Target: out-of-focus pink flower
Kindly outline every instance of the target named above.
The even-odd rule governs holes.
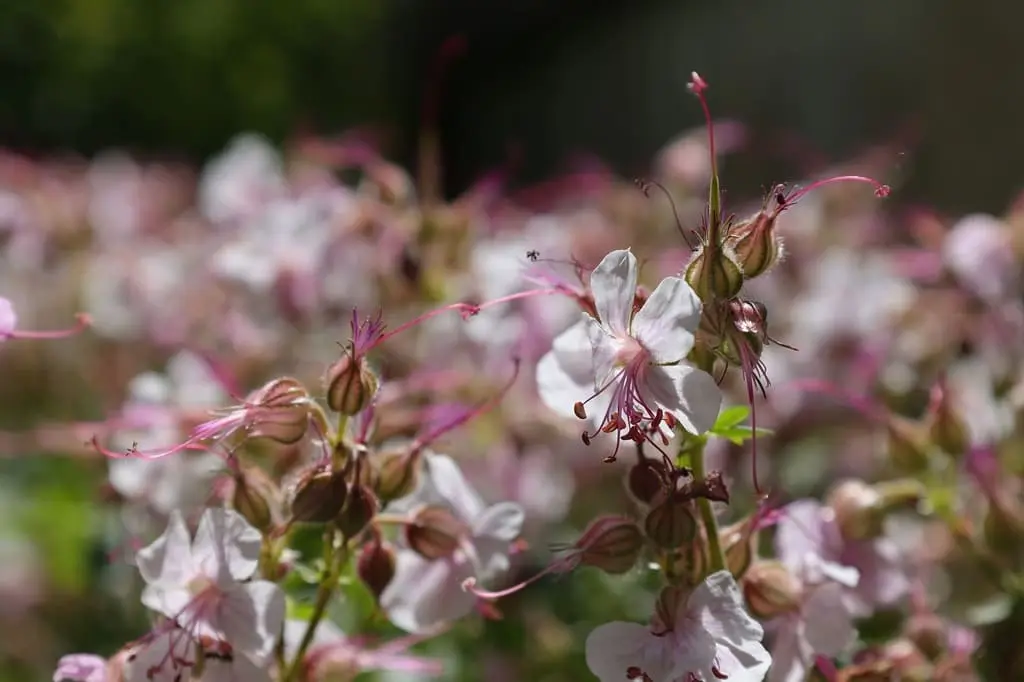
[[[62,657],[59,661],[53,677],[53,682],[109,682],[107,674],[107,659],[91,654],[71,654]]]
[[[443,509],[467,530],[458,540],[458,548],[448,556],[429,560],[411,548],[403,548],[398,552],[394,577],[381,596],[381,605],[395,625],[409,632],[422,633],[472,612],[477,598],[462,587],[467,580],[486,582],[508,570],[511,544],[518,536],[524,520],[523,510],[516,503],[504,502],[488,507],[467,482],[454,460],[447,456],[430,453],[424,457],[424,469],[419,486],[414,493],[389,505],[388,512],[414,512],[427,508]]]
[[[600,626],[591,632],[586,641],[586,658],[588,667],[603,682],[641,681],[646,682],[680,682],[688,680],[728,680],[732,682],[762,682],[771,664],[771,657],[762,644],[763,629],[744,609],[739,589],[730,572],[720,571],[709,575],[679,606],[672,623],[659,623],[652,627],[635,623],[613,622]]]
[[[665,415],[671,415],[690,433],[702,434],[713,425],[719,411],[722,395],[713,377],[683,362],[694,343],[701,312],[701,301],[683,279],[671,276],[662,281],[637,313],[633,311],[637,285],[637,260],[629,250],[611,251],[591,274],[591,285],[598,318],[585,314],[582,320],[555,339],[552,350],[541,359],[537,372],[540,396],[550,408],[567,414],[572,409],[579,417],[584,405],[595,434],[605,430],[632,437],[641,424],[656,429]]]
[[[198,204],[199,209],[206,218],[216,225],[229,225],[252,216],[269,200],[284,195],[287,190],[280,157],[277,151],[266,138],[252,133],[236,136],[221,154],[209,162],[200,177]]]
[[[228,645],[236,656],[245,654],[261,665],[268,659],[284,620],[285,604],[284,594],[276,584],[263,580],[249,580],[257,569],[262,536],[236,512],[222,509],[208,509],[202,517],[194,540],[190,538],[182,516],[172,511],[167,529],[163,535],[137,554],[136,560],[140,573],[147,584],[142,596],[143,604],[175,621],[195,639],[203,638]]]
[[[947,234],[942,249],[944,261],[965,288],[975,295],[989,302],[1003,300],[1017,289],[1020,274],[1019,267],[1013,248],[1010,231],[1004,223],[991,216],[983,214],[973,214],[960,219]]]

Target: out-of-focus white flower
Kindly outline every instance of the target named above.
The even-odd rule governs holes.
[[[233,510],[208,509],[201,518],[195,538],[191,539],[180,513],[172,512],[167,529],[161,537],[138,552],[136,560],[140,573],[147,584],[142,595],[143,604],[175,621],[195,639],[225,643],[236,657],[243,653],[261,665],[269,658],[284,620],[285,604],[284,594],[278,586],[266,580],[249,580],[257,568],[261,542],[261,534]]]
[[[1004,223],[991,216],[983,214],[973,214],[960,219],[947,234],[942,248],[944,262],[968,291],[988,301],[997,301],[1003,299],[1016,290],[1019,277],[1019,268],[1012,244],[1010,230]]]
[[[53,678],[53,682],[109,682],[107,674],[107,659],[91,654],[71,654],[62,657],[58,663]]]
[[[208,163],[199,180],[198,206],[202,214],[214,224],[223,224],[246,219],[261,210],[267,201],[283,195],[287,189],[280,156],[277,151],[265,137],[249,133],[236,136],[221,154]]]
[[[600,626],[591,632],[586,641],[586,658],[589,669],[603,682],[641,681],[646,682],[685,682],[689,680],[743,682],[762,682],[772,660],[762,643],[763,629],[744,609],[739,588],[729,572],[720,571],[710,575],[680,604],[672,622],[646,626],[635,623],[613,622]]]
[[[657,287],[639,311],[633,313],[637,282],[637,261],[628,249],[610,252],[592,273],[590,284],[598,318],[585,314],[582,320],[555,339],[552,350],[541,359],[537,372],[540,395],[548,407],[567,414],[578,401],[587,406],[588,419],[597,432],[606,427],[619,433],[620,437],[643,425],[657,424],[668,413],[692,433],[702,434],[714,425],[721,404],[722,394],[711,376],[682,362],[693,346],[701,314],[701,301],[682,278],[667,277]]]
[[[458,547],[449,555],[429,560],[411,548],[403,548],[398,551],[394,577],[381,596],[381,605],[395,625],[409,632],[422,633],[440,624],[460,618],[472,611],[477,597],[462,588],[467,579],[486,582],[508,570],[510,546],[519,534],[524,520],[523,510],[516,503],[504,502],[488,507],[466,480],[454,460],[445,455],[429,454],[424,457],[424,468],[418,488],[414,493],[389,505],[388,511],[416,513],[426,509],[438,509],[448,513],[462,529],[458,538]]]
[[[8,299],[0,296],[0,343],[13,334],[17,326],[18,318],[13,305]]]

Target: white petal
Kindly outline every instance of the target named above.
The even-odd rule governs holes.
[[[12,333],[16,329],[18,321],[17,315],[12,303],[6,298],[0,297],[0,342],[2,342],[6,336]]]
[[[638,668],[656,682],[671,682],[677,656],[672,637],[655,637],[646,626],[634,623],[612,622],[596,627],[586,638],[585,655],[588,668],[603,682],[622,682],[627,679],[627,670],[632,667]]]
[[[454,460],[447,455],[430,454],[425,457],[425,466],[424,471],[434,491],[440,496],[440,500],[421,500],[425,504],[441,502],[449,506],[462,521],[472,524],[485,510],[484,502],[471,486]]]
[[[658,363],[669,363],[683,360],[693,347],[695,339],[694,335],[700,322],[701,312],[701,301],[684,279],[669,276],[660,283],[633,319],[630,334],[651,353],[654,361]]]
[[[269,670],[264,666],[260,666],[242,654],[235,652],[230,661],[209,657],[205,660],[203,675],[197,682],[268,682],[272,680]]]
[[[573,417],[575,403],[587,400],[594,392],[593,376],[589,374],[583,382],[565,371],[554,354],[549,352],[540,361],[536,370],[539,397],[550,410],[565,417]],[[599,401],[606,406],[607,400],[601,396],[587,404],[587,413],[595,418],[599,414],[594,402]],[[592,420],[587,419],[593,426]],[[603,409],[599,412],[603,415]],[[588,347],[588,357],[590,352]]]
[[[636,291],[637,277],[637,261],[628,249],[613,251],[606,255],[591,275],[590,284],[594,299],[595,307],[601,322],[612,334],[621,338],[626,337]]]
[[[216,615],[216,622],[211,624],[221,632],[236,652],[243,652],[259,663],[265,663],[269,658],[284,622],[285,610],[285,599],[283,591],[276,584],[263,580],[237,584],[225,594]]]
[[[725,645],[721,645],[717,648],[716,657],[716,668],[719,673],[726,676],[727,682],[763,682],[773,662],[772,657],[760,642],[746,644],[745,648],[739,649]],[[705,673],[705,680],[718,680],[714,670],[710,670]]]
[[[856,632],[844,601],[845,595],[843,586],[836,583],[827,583],[813,589],[806,598],[801,611],[805,624],[805,637],[814,653],[830,657],[838,655],[855,640]]]
[[[809,663],[813,654],[802,635],[802,625],[799,620],[799,616],[788,616],[772,621],[776,632],[773,645],[771,667],[767,682],[805,682]]]
[[[709,374],[685,364],[665,366],[651,366],[647,368],[641,384],[641,389],[648,393],[645,397],[663,409],[673,414],[686,431],[698,435],[704,433],[714,426],[721,408],[722,392]]]
[[[802,575],[808,556],[820,556],[823,551],[824,540],[823,523],[823,508],[817,500],[807,499],[793,502],[786,506],[776,526],[775,547],[778,558],[791,571],[797,575]]]
[[[748,615],[744,608],[740,591],[734,577],[727,571],[718,571],[708,576],[691,594],[685,607],[686,613],[698,615],[701,623],[719,644],[729,644],[738,649],[742,650],[753,644],[759,644],[763,638],[764,632],[760,624]]]
[[[381,605],[394,625],[408,632],[415,633],[424,632],[436,625],[463,617],[472,611],[476,597],[462,589],[462,582],[473,574],[468,564],[459,566],[448,560],[428,561],[409,549],[398,553],[394,578],[381,596]]]
[[[619,351],[623,344],[622,337],[616,337],[595,320],[590,318],[587,325],[587,333],[591,351],[591,358],[594,392],[603,389],[609,381],[611,381],[616,371],[615,361]]]
[[[473,525],[473,535],[489,537],[510,543],[517,538],[522,528],[525,517],[524,511],[520,505],[512,502],[502,502],[490,507],[476,519]]]
[[[183,518],[178,511],[171,511],[165,532],[152,543],[138,551],[136,555],[136,564],[144,581],[150,584],[177,586],[185,585],[193,577],[193,559],[191,549],[191,539]]]
[[[581,319],[563,332],[554,339],[550,355],[554,356],[563,371],[568,374],[577,382],[583,385],[592,385],[594,381],[595,370],[592,345],[589,334],[589,329],[596,321],[589,315],[583,314]]]
[[[205,575],[223,585],[230,585],[235,581],[247,579],[254,573],[257,567],[262,540],[262,535],[239,514],[233,510],[210,508],[205,511],[199,523],[192,551],[195,562],[201,567]]]
[[[179,618],[192,600],[193,596],[184,585],[180,586],[163,586],[150,584],[144,588],[141,595],[141,601],[143,605],[152,610],[171,618]]]
[[[154,635],[153,639],[143,644],[126,659],[124,670],[124,682],[179,682],[190,678],[190,672],[195,660],[195,648],[191,637],[183,630],[172,630]]]

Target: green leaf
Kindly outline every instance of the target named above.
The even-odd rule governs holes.
[[[727,408],[721,411],[714,425],[710,432],[719,436],[722,431],[727,431],[731,428],[742,423],[747,418],[750,413],[750,408],[745,405],[735,405]]]
[[[733,426],[725,430],[714,432],[715,436],[726,439],[737,445],[741,445],[753,437],[754,431],[749,426],[741,425],[739,426]],[[757,436],[766,436],[772,434],[772,430],[764,428],[758,427],[757,432]]]

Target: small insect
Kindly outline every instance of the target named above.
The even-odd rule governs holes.
[[[531,250],[527,252],[526,256],[531,262],[535,262],[539,259],[540,255],[539,250]]]

